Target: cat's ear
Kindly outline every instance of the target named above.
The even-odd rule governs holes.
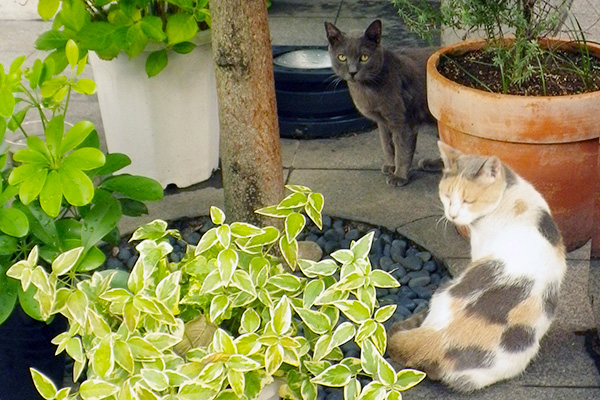
[[[494,157],[488,157],[483,163],[481,167],[475,175],[475,178],[479,181],[485,184],[490,185],[495,182],[501,176],[502,170],[502,163],[497,157],[493,156]]]
[[[382,29],[382,25],[381,20],[377,19],[376,19],[368,26],[366,30],[364,35],[366,39],[376,44],[379,44],[381,37]]]
[[[327,38],[330,44],[333,45],[341,40],[342,36],[342,32],[334,25],[331,23],[327,21],[324,22]]]
[[[456,169],[457,164],[457,160],[462,154],[461,152],[446,144],[441,141],[437,142],[439,148],[442,161],[444,166],[444,170],[448,171]]]

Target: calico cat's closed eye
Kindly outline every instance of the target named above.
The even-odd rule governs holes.
[[[362,62],[366,62],[369,58],[369,55],[367,54],[362,54],[360,58],[361,63]]]
[[[344,62],[348,59],[347,58],[344,54],[338,54],[337,58],[338,58],[339,61]]]

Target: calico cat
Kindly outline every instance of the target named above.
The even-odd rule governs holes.
[[[417,49],[406,49],[401,53],[396,53],[383,47],[380,42],[382,26],[380,20],[374,20],[364,32],[345,33],[329,22],[324,22],[329,46],[329,53],[335,74],[347,82],[351,96],[356,107],[363,115],[377,123],[385,161],[382,171],[388,175],[387,183],[394,186],[403,186],[409,182],[409,171],[415,151],[418,125],[424,122],[431,122],[432,118],[428,111],[426,99],[426,60],[434,52],[433,48]],[[420,160],[419,167],[426,170],[435,171],[441,170],[441,162],[437,160]]]
[[[501,162],[498,158],[463,154],[442,142],[438,142],[444,166],[443,176],[439,185],[439,192],[446,218],[457,225],[465,225],[470,228],[472,261],[462,273],[433,295],[428,312],[393,325],[389,339],[389,353],[394,361],[401,365],[423,369],[432,379],[441,380],[456,390],[469,392],[521,374],[539,350],[539,342],[550,326],[557,304],[559,289],[566,269],[565,250],[561,235],[551,215],[547,203],[534,187]]]

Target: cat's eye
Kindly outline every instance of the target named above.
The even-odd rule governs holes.
[[[366,62],[369,58],[369,55],[365,54],[362,54],[360,58],[361,63],[362,62]]]
[[[471,200],[463,199],[463,204],[469,205],[474,203],[474,200]]]
[[[338,57],[338,60],[342,62],[346,62],[347,58],[344,54],[338,54],[337,59]]]

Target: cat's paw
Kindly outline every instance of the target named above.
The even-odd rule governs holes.
[[[391,175],[392,176],[388,176],[386,181],[388,185],[398,187],[408,184],[409,180],[408,178],[402,178],[397,176]]]
[[[381,171],[386,175],[393,175],[395,171],[395,167],[392,165],[383,165]]]
[[[417,165],[420,170],[427,172],[437,172],[442,171],[443,167],[443,164],[441,158],[431,159],[424,158],[426,159],[421,159],[419,160]]]

